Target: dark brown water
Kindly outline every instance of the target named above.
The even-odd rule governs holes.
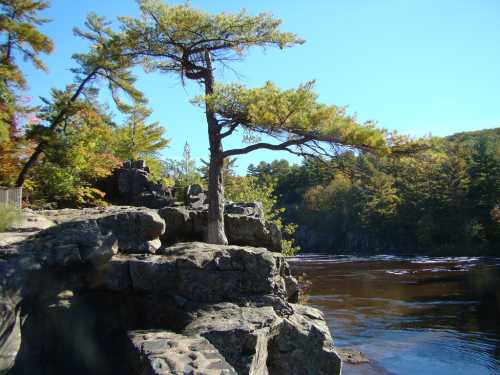
[[[309,292],[309,304],[323,310],[337,346],[353,348],[360,351],[372,361],[370,365],[344,366],[343,375],[380,374],[415,375],[500,375],[500,259],[472,258],[431,258],[427,257],[409,258],[382,256],[363,258],[349,256],[305,255],[288,259],[295,275],[305,273],[312,286]]]

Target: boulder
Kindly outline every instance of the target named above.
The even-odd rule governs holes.
[[[261,202],[240,203],[228,202],[224,208],[224,212],[227,214],[243,215],[247,216],[264,217],[264,211]]]
[[[185,205],[192,209],[208,209],[208,192],[204,191],[201,185],[198,184],[188,185],[184,194],[185,200]]]
[[[113,233],[116,237],[118,241],[118,248],[120,252],[129,253],[154,253],[161,245],[159,237],[164,234],[165,228],[165,224],[163,220],[157,213],[152,210],[142,209],[130,209],[114,214],[105,216],[97,219],[99,226],[102,231],[107,231]]]
[[[231,214],[224,215],[226,233],[229,243],[244,246],[264,247],[271,251],[281,252],[281,232],[279,231],[274,223],[266,223],[262,217],[251,216]]]
[[[282,238],[281,232],[276,224],[264,221],[260,204],[242,206],[231,204],[224,215],[226,235],[230,244],[243,246],[262,247],[272,251],[281,252],[282,248],[281,242]],[[208,213],[207,209],[194,209],[184,206],[179,207],[167,207],[163,208],[158,211],[159,215],[165,220],[166,226],[165,234],[162,237],[162,244],[169,245],[179,242],[202,241],[206,240],[206,235],[208,219]],[[241,212],[239,213],[228,213],[230,212]]]
[[[42,213],[61,225],[50,228],[39,233],[30,242],[39,247],[47,246],[49,248],[65,245],[63,251],[75,254],[76,246],[81,250],[83,258],[94,251],[107,251],[107,258],[118,251],[125,253],[154,253],[162,245],[159,239],[165,230],[165,224],[163,220],[155,211],[146,208],[126,207],[112,207],[106,208],[75,210],[70,209],[62,210],[52,210],[42,211]],[[113,251],[105,250],[111,246]],[[70,244],[76,245],[71,249]],[[100,247],[106,245],[104,249]]]
[[[160,183],[156,183],[151,180],[150,172],[144,160],[127,161],[108,178],[102,182],[101,187],[106,193],[107,200],[114,203],[137,206],[142,206],[156,209],[167,206],[172,205],[174,201],[172,190],[164,186]]]
[[[185,328],[184,333],[188,335],[201,335],[214,345],[224,357],[236,370],[240,374],[267,374],[268,348],[269,341],[272,336],[272,330],[281,320],[271,307],[242,307],[232,304],[226,304],[212,305],[194,313],[193,321]]]
[[[242,375],[272,374],[277,375],[316,375],[339,374],[341,369],[341,361],[334,349],[328,328],[321,313],[314,308],[292,304],[292,314],[285,316],[279,316],[270,306],[256,307],[241,306],[225,303],[204,307],[192,313],[192,321],[184,330],[185,335],[201,335],[213,344],[230,364]]]
[[[325,375],[341,373],[341,360],[334,349],[332,339],[322,313],[318,310],[309,306],[297,305],[292,305],[294,313],[282,321],[276,330],[276,335],[270,340],[268,348],[268,368],[270,374],[281,375]]]
[[[286,283],[284,277],[286,273],[284,257],[267,251],[262,248],[216,245],[201,243],[180,243],[173,246],[161,249],[157,254],[131,255],[118,254],[111,259],[108,265],[99,269],[92,288],[106,290],[131,290],[142,293],[176,295],[190,301],[205,302],[237,301],[254,296],[272,295],[282,299],[287,299]]]

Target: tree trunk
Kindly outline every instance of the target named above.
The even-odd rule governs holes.
[[[69,100],[66,106],[62,108],[57,117],[53,121],[49,127],[50,132],[54,132],[62,121],[63,121],[70,107],[79,97],[83,91],[85,87],[94,77],[97,73],[100,67],[97,67],[91,72],[83,79],[75,92]],[[16,182],[16,187],[22,187],[26,179],[28,172],[34,165],[45,150],[47,143],[42,140],[35,149],[33,153],[24,165],[20,173]]]
[[[215,244],[227,244],[228,242],[225,234],[224,221],[224,198],[223,175],[223,162],[224,160],[218,152],[215,153],[211,152],[209,167],[208,208],[208,223],[207,242]]]
[[[227,244],[228,242],[225,234],[224,219],[224,186],[223,175],[224,159],[223,154],[222,139],[219,125],[214,112],[206,105],[206,116],[207,120],[210,149],[209,176],[208,197],[208,215],[207,242],[215,244]],[[213,73],[210,56],[208,51],[205,56],[207,65],[206,76],[204,80],[205,88],[205,94],[209,95],[213,93],[213,86],[214,82]]]
[[[33,153],[23,166],[22,170],[21,170],[16,182],[16,187],[21,187],[23,186],[27,176],[29,170],[31,169],[45,149],[46,143],[44,142],[40,142],[36,148]]]

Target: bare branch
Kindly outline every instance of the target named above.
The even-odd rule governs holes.
[[[220,134],[221,139],[229,136],[236,130],[239,125],[238,123],[234,123],[230,125],[228,130]]]
[[[288,148],[291,146],[295,146],[306,143],[312,139],[309,138],[304,138],[289,140],[279,144],[261,143],[257,143],[243,148],[237,149],[233,149],[223,152],[223,158],[227,157],[245,154],[259,149],[278,150],[290,151]]]

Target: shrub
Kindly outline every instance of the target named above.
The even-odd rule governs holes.
[[[10,206],[4,205],[0,205],[0,232],[6,231],[10,227],[21,219],[21,211],[17,208]]]

